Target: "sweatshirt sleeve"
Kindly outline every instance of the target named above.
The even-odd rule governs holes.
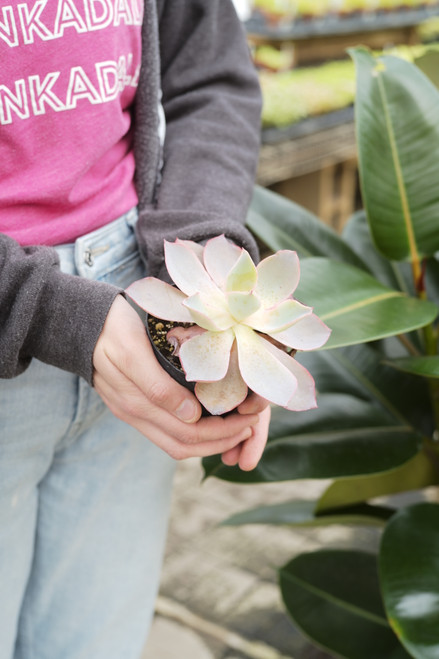
[[[87,280],[60,272],[57,251],[48,247],[35,247],[23,248],[4,234],[0,235],[0,378],[10,378],[18,375],[26,369],[33,357],[47,363],[81,376],[91,383],[93,375],[92,354],[111,304],[120,290],[112,285]]]
[[[156,275],[163,267],[163,239],[173,240],[177,237],[199,241],[221,234],[249,250],[253,257],[258,258],[254,239],[244,226],[253,187],[260,143],[261,95],[257,75],[251,59],[244,31],[230,0],[193,0],[181,2],[158,0],[158,7],[161,67],[162,101],[166,119],[166,131],[161,178],[154,206],[141,214],[138,226],[138,239],[147,256],[150,273]]]

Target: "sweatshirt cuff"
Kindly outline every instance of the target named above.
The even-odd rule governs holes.
[[[123,293],[122,289],[109,284],[84,279],[80,277],[63,273],[57,269],[53,269],[46,281],[39,300],[39,312],[36,316],[23,347],[23,352],[44,362],[83,377],[89,384],[93,385],[93,354],[96,343],[101,333],[110,308],[116,296]]]
[[[183,211],[148,209],[140,214],[136,229],[137,239],[142,252],[147,256],[149,275],[166,279],[166,270],[164,262],[164,239],[173,242],[177,238],[199,242],[206,241],[223,233],[226,238],[247,250],[256,263],[260,257],[256,241],[247,228],[240,222],[226,218],[219,214],[196,211]]]

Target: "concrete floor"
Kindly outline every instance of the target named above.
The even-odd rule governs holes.
[[[298,553],[323,547],[375,547],[379,539],[375,529],[356,529],[354,537],[352,530],[337,526],[315,529],[297,529],[257,525],[236,527],[218,527],[219,523],[232,514],[255,506],[297,498],[315,498],[325,486],[325,482],[307,481],[257,485],[237,485],[211,478],[202,483],[203,472],[200,461],[194,459],[180,463],[177,470],[168,540],[155,619],[142,659],[328,659],[329,655],[313,647],[288,618],[279,595],[276,570]]]

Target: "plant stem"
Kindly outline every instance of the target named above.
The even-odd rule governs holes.
[[[415,356],[420,356],[421,354],[419,350],[416,347],[409,339],[406,334],[399,334],[401,335],[397,335],[397,337],[401,344],[406,348],[410,355]]]
[[[434,440],[433,441],[429,439],[425,439],[423,445],[423,449],[425,453],[429,459],[431,463],[439,482],[439,449],[438,442]]]
[[[439,433],[439,383],[437,379],[436,380],[430,379],[429,384],[430,394],[432,403],[435,422],[436,433]]]
[[[412,259],[412,270],[414,279],[415,289],[419,298],[423,300],[428,300],[425,285],[426,259],[421,262],[417,259]],[[438,354],[438,335],[432,323],[423,328],[423,333],[425,349],[426,356],[434,356]],[[436,433],[439,433],[439,380],[434,378],[429,378],[428,381],[435,422]]]
[[[426,355],[433,356],[437,355],[437,335],[433,324],[429,324],[423,328],[424,339],[425,343]]]
[[[438,352],[438,337],[433,324],[430,324],[423,328],[424,339],[425,343],[425,351],[428,356],[435,356]],[[431,378],[428,380],[429,384],[430,393],[435,421],[435,427],[438,432],[439,430],[439,380],[436,378]]]
[[[425,279],[424,275],[425,273],[423,264],[416,258],[411,262],[412,268],[413,277],[415,288],[419,297],[425,299]]]

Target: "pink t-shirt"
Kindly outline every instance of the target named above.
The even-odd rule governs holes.
[[[144,0],[23,0],[0,4],[0,230],[23,244],[59,244],[68,242],[117,218],[138,203],[133,181],[134,167],[130,112],[138,82],[141,54],[141,27]]]

